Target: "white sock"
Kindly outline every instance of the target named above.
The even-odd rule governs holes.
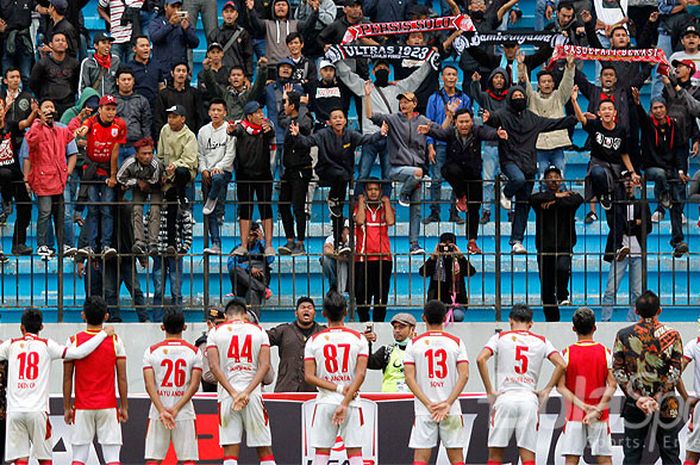
[[[329,454],[321,453],[316,452],[315,456],[314,457],[312,465],[328,465],[329,459]]]
[[[349,458],[349,465],[363,465],[363,458],[361,454],[350,457]]]
[[[117,444],[111,444],[107,445],[103,444],[101,447],[105,462],[105,465],[116,465],[120,464],[120,455],[121,445]]]
[[[260,465],[276,465],[276,463],[274,457],[275,456],[269,455],[271,456],[264,457],[260,459]]]
[[[86,464],[88,460],[89,453],[89,449],[90,445],[88,444],[82,444],[78,445],[72,444],[72,459],[73,463],[78,462],[82,464]]]
[[[238,465],[238,457],[232,456],[225,456],[223,460],[223,465]]]

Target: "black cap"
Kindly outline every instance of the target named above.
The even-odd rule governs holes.
[[[170,113],[181,116],[186,116],[186,109],[181,105],[173,105],[165,110],[167,114],[171,114]]]
[[[93,38],[93,44],[96,44],[104,40],[107,40],[113,43],[116,39],[107,33],[103,32],[96,32]]]
[[[212,321],[218,320],[222,320],[226,319],[224,311],[221,307],[216,306],[212,306],[207,309],[206,314],[206,319]]]
[[[360,5],[362,6],[362,0],[347,0],[344,2],[344,6],[351,7],[351,6]]]
[[[207,48],[207,52],[208,52],[214,49],[218,49],[222,51],[223,51],[223,48],[221,44],[217,42],[213,42],[209,44]]]

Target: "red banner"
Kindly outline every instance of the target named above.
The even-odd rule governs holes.
[[[549,63],[564,59],[571,53],[577,60],[614,61],[645,62],[659,64],[669,64],[665,55],[662,49],[603,49],[573,45],[557,45]]]

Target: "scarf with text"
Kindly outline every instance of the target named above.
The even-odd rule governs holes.
[[[474,32],[475,28],[470,18],[466,15],[462,15],[420,19],[409,21],[399,21],[379,23],[367,23],[350,26],[347,30],[341,42],[344,45],[359,39],[367,37],[392,35],[401,34],[407,34],[415,32],[428,32],[457,29],[467,32]]]
[[[461,54],[468,48],[480,47],[490,45],[500,45],[504,43],[511,42],[520,45],[531,45],[541,47],[549,47],[553,48],[558,45],[563,45],[568,42],[568,38],[559,33],[555,33],[524,31],[514,31],[510,30],[505,32],[482,33],[476,32],[472,34],[465,34],[457,37],[453,42],[453,47],[458,54]]]
[[[578,60],[611,61],[636,62],[643,62],[668,66],[668,61],[664,52],[660,49],[603,49],[573,45],[557,45],[550,60],[550,64],[559,60],[565,59],[567,55],[571,54]]]
[[[424,61],[429,60],[433,69],[439,70],[439,55],[429,46],[384,45],[383,45],[332,45],[326,53],[325,58],[333,63],[341,60],[358,58],[394,60],[400,60],[409,59],[419,61]]]

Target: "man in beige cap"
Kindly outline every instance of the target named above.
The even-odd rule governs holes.
[[[368,326],[368,331],[365,332],[365,336],[370,343],[370,354],[368,362],[368,369],[383,370],[382,392],[409,392],[405,382],[404,367],[403,361],[407,344],[414,335],[417,321],[414,316],[408,313],[397,313],[392,317],[391,322],[393,329],[394,342],[387,346],[380,347],[376,352],[372,352],[372,343],[376,341],[376,335]]]

